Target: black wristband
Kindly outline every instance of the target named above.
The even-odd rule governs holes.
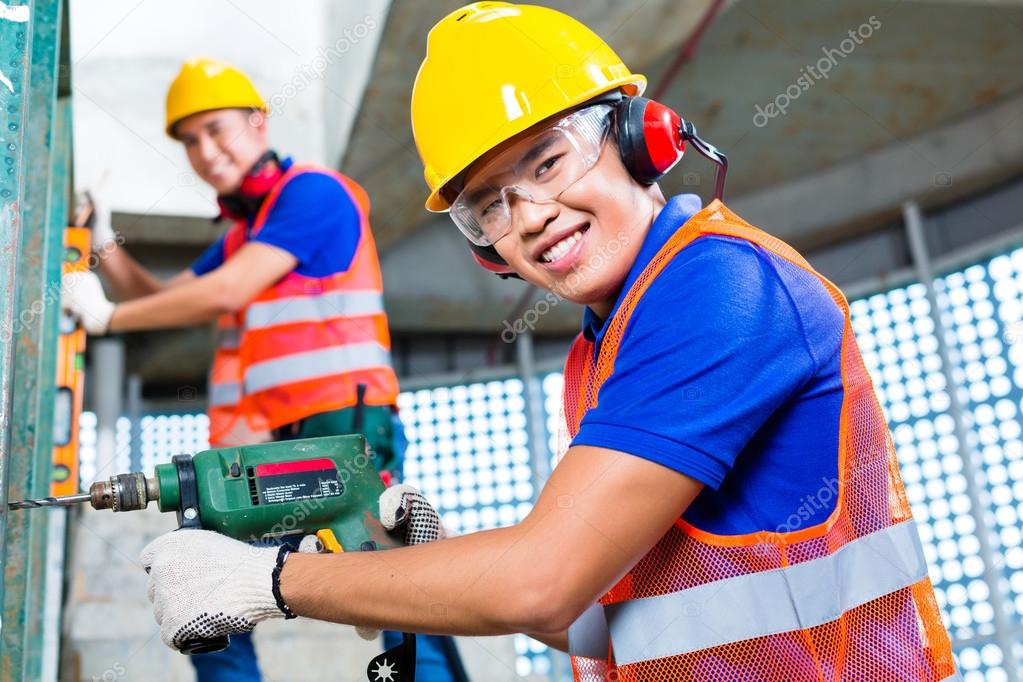
[[[283,598],[280,589],[280,575],[287,557],[294,550],[289,544],[282,544],[277,555],[276,564],[272,572],[272,593],[278,607],[284,614],[286,619],[293,619],[297,617],[295,613],[288,607]]]

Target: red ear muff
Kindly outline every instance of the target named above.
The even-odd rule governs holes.
[[[277,154],[271,150],[264,153],[253,166],[249,173],[244,177],[237,193],[243,197],[262,199],[283,175]]]
[[[649,184],[655,182],[671,169],[683,156],[685,147],[681,134],[681,120],[679,115],[668,107],[658,102],[641,97],[626,97],[616,105],[615,120],[617,142],[622,160],[630,174],[639,182]]]
[[[249,172],[243,179],[239,188],[236,192],[230,195],[219,195],[217,199],[221,212],[217,220],[224,217],[234,220],[243,220],[254,216],[258,211],[262,201],[283,175],[278,156],[273,150],[266,152],[258,159]]]
[[[493,246],[480,246],[466,240],[473,257],[480,266],[504,279],[509,278],[520,278],[515,272],[499,255]]]

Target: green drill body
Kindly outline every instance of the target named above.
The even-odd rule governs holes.
[[[8,503],[11,510],[90,503],[93,508],[119,512],[143,509],[154,500],[162,512],[176,512],[181,527],[209,529],[248,542],[301,534],[316,534],[328,551],[378,550],[404,544],[385,530],[379,520],[378,499],[385,489],[368,451],[365,437],[356,434],[282,441],[207,450],[193,456],[177,455],[169,463],[158,465],[151,479],[140,473],[120,474],[92,484],[88,493]]]
[[[190,485],[177,461],[156,466],[154,477],[158,491],[158,506],[162,512],[176,511],[183,526],[200,526],[240,540],[252,541],[279,536],[330,531],[345,551],[388,548],[402,544],[387,534],[380,522],[377,505],[384,486],[367,451],[365,438],[360,435],[344,435],[215,449],[198,453],[191,458],[198,504],[193,518],[187,493],[183,494],[182,486]]]

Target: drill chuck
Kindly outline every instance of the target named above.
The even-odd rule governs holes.
[[[114,475],[108,480],[95,482],[90,487],[90,505],[96,509],[111,509],[116,512],[139,510],[144,509],[150,501],[159,501],[159,487],[155,479],[147,479],[142,472]]]

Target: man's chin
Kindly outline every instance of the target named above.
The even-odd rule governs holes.
[[[217,182],[208,180],[207,184],[214,188],[218,195],[228,196],[237,193],[241,186],[241,181],[239,180],[231,182],[217,181]]]

